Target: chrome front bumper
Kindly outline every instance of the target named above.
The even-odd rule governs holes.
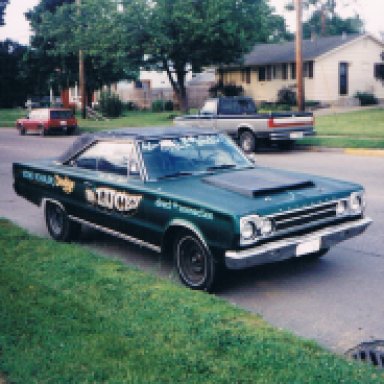
[[[226,266],[230,269],[241,269],[258,265],[280,261],[294,257],[299,257],[306,254],[318,251],[322,249],[328,248],[340,242],[361,234],[373,221],[369,218],[365,218],[355,221],[341,224],[325,228],[302,236],[294,237],[276,241],[246,249],[237,251],[230,250],[225,252],[225,260]]]

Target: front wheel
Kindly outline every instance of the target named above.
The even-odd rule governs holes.
[[[176,238],[173,249],[176,267],[178,273],[181,281],[188,287],[195,290],[211,291],[215,282],[217,271],[216,272],[217,267],[213,258],[210,252],[194,234],[186,232]]]
[[[50,202],[48,202],[45,207],[45,218],[48,231],[52,238],[56,240],[66,242],[77,239],[80,234],[81,230],[81,225],[69,219],[65,211],[57,204]]]
[[[255,151],[256,145],[256,140],[255,136],[251,131],[247,130],[242,132],[241,131],[239,138],[239,144],[242,150],[246,153],[251,153]]]

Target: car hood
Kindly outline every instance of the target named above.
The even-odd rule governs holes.
[[[234,173],[233,172],[223,173],[206,177],[202,179],[205,182],[212,185],[250,197],[263,196],[289,191],[315,187],[315,183],[306,177],[290,174],[282,175],[272,171],[257,172],[253,169],[240,171]]]
[[[225,171],[210,175],[185,177],[181,177],[174,179],[165,180],[159,183],[153,183],[152,187],[164,198],[177,200],[202,208],[237,216],[252,214],[266,215],[321,203],[348,196],[351,192],[362,189],[361,185],[317,176],[261,167],[256,167],[252,169]]]

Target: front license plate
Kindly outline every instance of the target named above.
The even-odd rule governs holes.
[[[315,238],[317,239],[312,239],[308,241],[306,241],[297,245],[296,250],[296,256],[299,257],[308,254],[312,253],[317,252],[320,250],[321,242],[321,238]]]
[[[290,139],[294,139],[303,138],[303,132],[292,132],[294,133],[290,133]]]
[[[66,126],[67,124],[67,122],[65,121],[60,121],[60,125],[62,126]]]

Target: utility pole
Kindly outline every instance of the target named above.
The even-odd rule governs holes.
[[[86,91],[85,93],[86,85],[85,71],[84,62],[84,54],[82,49],[80,49],[79,52],[79,83],[81,102],[81,114],[83,119],[87,118],[86,117]],[[81,17],[80,12],[81,0],[76,0],[76,3],[78,7],[78,11],[79,17]],[[79,34],[82,31],[78,31]]]
[[[295,48],[296,68],[297,93],[297,103],[299,111],[304,111],[304,93],[303,70],[302,43],[302,0],[295,0],[296,20]]]

